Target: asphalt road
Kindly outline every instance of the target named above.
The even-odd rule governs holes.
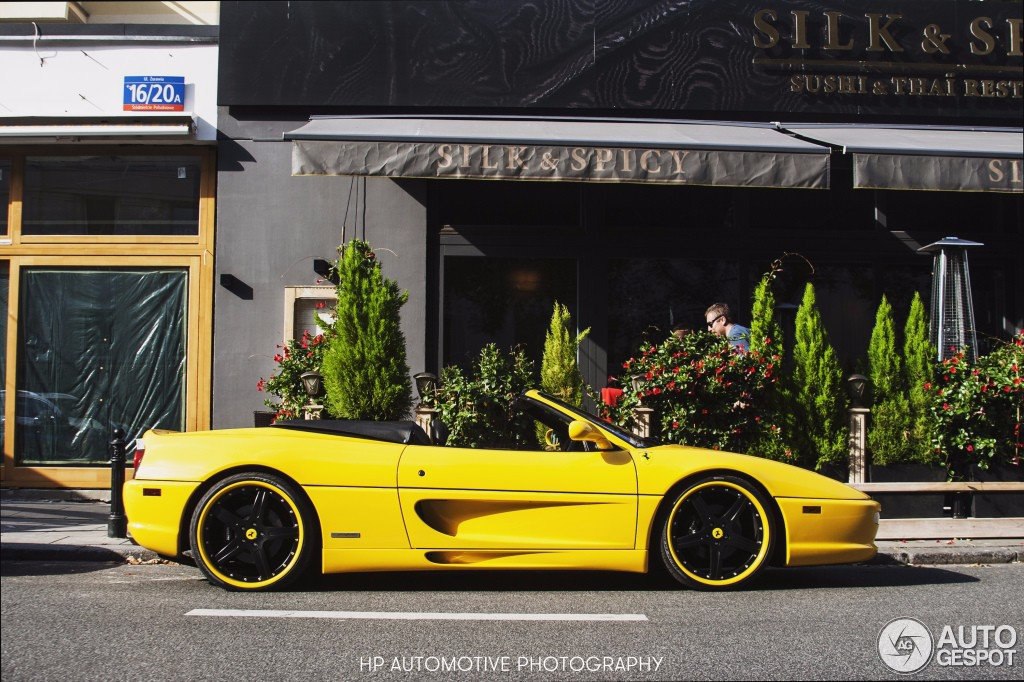
[[[378,574],[328,577],[288,593],[230,594],[205,582],[194,568],[176,565],[2,562],[2,675],[4,682],[36,679],[904,679],[884,666],[878,654],[879,633],[891,619],[912,616],[926,625],[937,641],[944,626],[1011,625],[1016,641],[1003,653],[1004,665],[941,666],[934,660],[915,676],[923,679],[1020,679],[1024,660],[1005,665],[1007,651],[1024,652],[1024,564],[960,567],[856,566],[767,572],[754,588],[719,594],[677,590],[671,582],[642,576],[603,573]],[[553,613],[560,618],[608,617],[601,614],[647,620],[505,620]],[[500,620],[423,620],[417,614],[481,614]],[[224,615],[197,615],[194,610],[224,610]],[[280,617],[282,612],[307,611],[300,617]]]

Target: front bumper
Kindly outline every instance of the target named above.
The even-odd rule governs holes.
[[[130,536],[140,545],[166,557],[177,557],[179,553],[179,533],[182,526],[182,518],[189,500],[199,484],[194,482],[140,480],[136,479],[125,483],[123,491],[124,502]]]
[[[879,503],[869,499],[853,500],[792,498],[776,498],[785,520],[786,530],[786,566],[795,566],[855,563],[871,560],[878,553],[874,541],[877,533],[880,508]]]

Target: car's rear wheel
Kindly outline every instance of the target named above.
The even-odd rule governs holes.
[[[692,483],[675,498],[665,519],[661,542],[662,557],[668,572],[684,585],[708,590],[734,588],[751,579],[768,562],[776,531],[769,504],[764,495],[746,480],[732,476],[712,476]]]
[[[190,525],[190,538],[194,560],[210,581],[229,589],[255,591],[281,588],[291,583],[303,573],[317,545],[316,539],[317,527],[315,515],[303,496],[291,483],[273,475],[258,473],[242,473],[221,480],[204,494],[195,508]]]

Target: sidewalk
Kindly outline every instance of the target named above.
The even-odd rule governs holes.
[[[129,539],[110,538],[107,534],[107,522],[110,514],[109,491],[1,490],[0,495],[0,554],[4,560],[132,561],[137,562],[153,560],[159,558],[151,551],[137,546]],[[950,540],[878,541],[879,553],[873,563],[897,563],[911,565],[940,565],[1010,563],[1024,560],[1024,539],[975,540],[949,539]]]

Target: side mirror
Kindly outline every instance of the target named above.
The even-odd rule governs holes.
[[[590,423],[580,420],[573,420],[569,425],[568,432],[569,438],[574,441],[592,442],[597,446],[598,450],[611,450],[615,448],[600,431]]]

